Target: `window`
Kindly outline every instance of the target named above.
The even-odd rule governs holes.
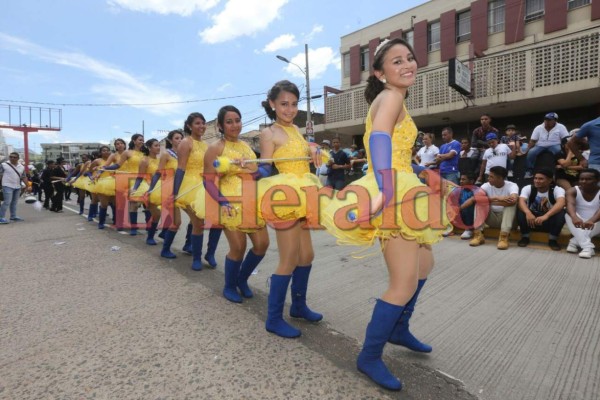
[[[457,43],[466,41],[470,39],[470,30],[471,26],[470,21],[470,11],[466,11],[458,14],[457,17],[457,33],[456,39]]]
[[[428,51],[430,52],[438,50],[440,47],[440,21],[429,24],[428,29]]]
[[[361,49],[360,62],[361,60],[361,71],[369,71],[369,47],[365,47]]]
[[[350,53],[346,53],[342,55],[343,59],[343,62],[342,60],[343,66],[343,76],[344,78],[348,78],[350,75]]]
[[[568,5],[567,9],[569,10],[587,5],[591,3],[591,0],[568,0]]]
[[[488,33],[491,34],[499,32],[504,31],[505,13],[505,0],[496,0],[488,2]]]
[[[411,30],[403,33],[403,39],[412,47],[414,47],[414,31]]]
[[[529,22],[537,20],[543,18],[544,14],[544,0],[526,0],[525,22]]]

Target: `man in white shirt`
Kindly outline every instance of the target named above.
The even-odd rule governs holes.
[[[494,133],[488,133],[486,136],[486,141],[489,147],[485,151],[483,155],[478,179],[476,184],[484,181],[485,175],[488,175],[491,168],[496,166],[500,166],[506,168],[508,167],[508,159],[514,159],[516,155],[516,148],[511,149],[507,144],[499,143],[499,137]]]
[[[567,248],[567,252],[572,253],[577,253],[581,247],[580,258],[591,259],[595,254],[595,246],[591,239],[600,233],[600,189],[599,185],[600,181],[600,173],[597,169],[587,168],[580,171],[578,185],[568,189],[566,196],[567,210],[566,223],[573,237],[570,241]]]
[[[507,249],[509,245],[508,240],[514,222],[516,211],[516,207],[519,191],[517,184],[506,180],[507,174],[507,169],[500,166],[493,166],[489,171],[488,182],[482,185],[481,188],[487,195],[490,203],[490,210],[484,224],[475,230],[473,239],[469,242],[470,246],[478,246],[485,243],[483,231],[485,225],[495,228],[500,228],[500,233],[497,248],[501,250]],[[476,208],[475,220],[478,220]]]
[[[21,182],[25,183],[25,188],[29,193],[28,181],[24,171],[24,167],[18,163],[19,158],[19,154],[14,152],[9,155],[9,162],[4,162],[0,164],[0,172],[2,183],[2,188],[4,200],[0,209],[0,224],[6,224],[10,223],[5,218],[6,210],[10,205],[10,220],[15,221],[22,221],[24,220],[17,215],[17,205],[21,189]]]
[[[523,188],[520,195],[517,216],[520,228],[521,238],[518,243],[518,246],[525,247],[529,244],[529,233],[532,229],[538,231],[549,232],[549,237],[548,245],[551,249],[557,251],[561,249],[557,241],[561,231],[565,223],[565,213],[564,208],[566,204],[565,193],[564,189],[558,186],[553,183],[553,173],[549,170],[539,170],[534,174],[533,181],[533,185],[528,185]]]
[[[564,125],[557,122],[559,116],[554,112],[550,112],[545,115],[544,122],[536,127],[533,132],[528,145],[527,154],[525,179],[532,178],[532,173],[537,157],[544,152],[550,152],[554,155],[558,154],[561,150],[561,140],[569,135],[569,133]]]
[[[419,163],[419,165],[428,168],[434,168],[438,165],[435,160],[435,156],[439,153],[439,148],[433,144],[433,134],[429,133],[425,133],[423,136],[423,147],[420,148],[416,155],[417,160]]]

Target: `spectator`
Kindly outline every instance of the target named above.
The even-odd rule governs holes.
[[[434,137],[432,133],[425,133],[423,137],[423,146],[418,151],[416,155],[416,160],[418,163],[418,165],[428,168],[433,168],[437,166],[435,161],[435,157],[439,152],[439,148],[433,144]]]
[[[500,233],[497,248],[501,250],[506,250],[509,246],[508,239],[514,222],[519,191],[517,184],[506,180],[507,174],[506,168],[499,166],[494,166],[489,170],[488,182],[483,184],[481,188],[487,194],[490,204],[490,210],[484,224],[475,230],[473,239],[469,242],[470,246],[478,246],[485,243],[483,231],[485,225],[495,228],[500,228]]]
[[[500,143],[508,145],[511,150],[516,147],[516,152],[515,157],[518,157],[524,155],[524,150],[525,152],[528,144],[523,142],[527,140],[527,138],[521,135],[514,124],[508,124],[505,129],[505,135],[500,138]],[[509,158],[507,162],[508,177],[512,177],[514,174],[513,168],[514,164],[514,159]]]
[[[444,143],[440,148],[439,154],[435,156],[436,163],[439,167],[441,177],[458,185],[459,181],[458,162],[459,154],[461,149],[461,145],[457,141],[453,139],[453,130],[449,126],[442,129],[442,139]]]
[[[595,255],[595,247],[591,239],[600,233],[600,224],[596,222],[600,221],[600,200],[599,193],[600,171],[590,168],[581,170],[579,178],[579,185],[568,190],[566,196],[567,210],[566,223],[573,237],[570,241],[567,248],[567,252],[572,253],[577,253],[581,247],[579,257],[588,259]]]
[[[491,125],[492,119],[490,115],[483,113],[480,118],[480,122],[481,126],[475,129],[472,134],[471,141],[471,146],[478,149],[478,158],[481,160],[486,147],[485,138],[489,133],[499,134],[499,130]]]
[[[577,184],[579,177],[579,173],[583,168],[581,162],[567,146],[570,139],[570,136],[561,140],[561,152],[556,155],[556,164],[555,177],[557,185],[561,187],[566,191]],[[587,144],[584,138],[584,144],[583,148],[587,147]],[[569,132],[575,134],[578,129]]]
[[[55,164],[53,160],[48,160],[50,161],[46,161],[46,168],[42,172],[41,178],[42,184],[42,188],[44,192],[44,203],[43,207],[48,210],[50,206],[50,201],[54,194],[54,191],[52,183],[52,179],[53,171],[55,167]]]
[[[468,174],[474,175],[475,178],[478,175],[479,169],[478,170],[479,162],[479,153],[477,149],[471,146],[470,142],[468,138],[463,138],[461,141],[461,150],[459,156],[459,172],[461,175]]]
[[[328,164],[324,163],[316,170],[316,175],[317,175],[321,183],[325,186],[327,182],[327,178],[329,171],[329,169]],[[330,153],[331,147],[331,141],[326,139],[321,142],[321,151],[323,152]]]
[[[351,168],[348,173],[351,182],[363,176],[363,168],[367,162],[365,150],[360,148],[357,153],[358,153],[357,157],[350,160]]]
[[[595,119],[584,124],[581,128],[573,137],[569,143],[569,147],[580,161],[581,159],[581,165],[585,168],[589,167],[600,171],[600,117]],[[584,138],[587,138],[590,150],[589,160],[585,160],[581,152]]]
[[[570,135],[564,125],[557,122],[558,118],[558,114],[551,112],[545,115],[544,122],[536,127],[533,132],[528,145],[527,154],[525,179],[532,178],[532,173],[537,157],[544,152],[550,152],[554,155],[558,154],[561,149],[561,140]]]
[[[459,204],[460,216],[463,223],[467,227],[461,235],[461,240],[469,240],[473,238],[473,230],[475,207],[475,203],[474,192],[469,187],[473,186],[475,179],[474,173],[467,173],[465,174],[461,174],[460,183],[461,188],[460,191]]]
[[[52,202],[50,210],[51,211],[59,213],[62,213],[63,204],[64,188],[65,188],[64,181],[66,180],[67,172],[64,168],[65,162],[64,158],[60,157],[56,160],[55,168],[52,170],[52,174],[51,178],[53,183],[54,194],[52,198]]]
[[[357,158],[358,156],[358,147],[356,144],[352,144],[350,147],[350,152],[349,157],[352,158]]]
[[[329,172],[327,181],[327,185],[337,190],[342,190],[345,186],[345,171],[351,168],[348,155],[340,147],[340,141],[337,137],[331,140],[333,148],[330,153],[331,155],[330,161],[328,162]]]
[[[21,191],[22,183],[25,185],[25,189],[28,193],[30,191],[29,182],[26,175],[24,166],[19,163],[19,154],[15,152],[9,153],[9,161],[0,164],[0,174],[2,183],[3,201],[0,207],[0,224],[8,224],[9,222],[4,218],[8,207],[10,210],[10,221],[23,221],[23,219],[17,215],[17,206]]]
[[[549,232],[549,238],[548,245],[552,250],[559,251],[560,247],[557,240],[565,223],[565,191],[561,187],[554,185],[552,179],[553,175],[550,170],[540,170],[535,173],[533,180],[533,185],[528,185],[523,187],[519,200],[519,208],[517,212],[517,217],[519,224],[521,234],[521,238],[518,242],[518,247],[525,247],[530,243],[529,234],[531,229],[545,232]]]
[[[500,166],[506,168],[508,171],[508,159],[514,159],[516,152],[516,148],[511,149],[508,145],[499,143],[498,136],[494,133],[489,133],[486,137],[486,141],[489,147],[484,153],[477,182],[479,184],[484,182],[484,175],[488,175],[491,168],[495,166]]]

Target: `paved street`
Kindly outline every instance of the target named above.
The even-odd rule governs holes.
[[[424,290],[410,326],[417,336],[434,346],[432,355],[421,355],[387,345],[386,361],[406,386],[400,394],[383,391],[355,371],[354,363],[374,302],[386,285],[387,275],[380,254],[360,259],[352,257],[353,248],[338,246],[326,232],[314,232],[316,258],[309,288],[309,304],[326,316],[320,325],[293,321],[304,333],[299,340],[284,340],[265,332],[267,279],[276,266],[277,250],[273,234],[268,254],[250,282],[257,296],[237,306],[220,296],[223,282],[222,265],[227,246],[224,236],[218,249],[218,270],[190,271],[191,258],[180,253],[174,261],[158,258],[159,248],[146,246],[142,236],[131,237],[109,229],[103,231],[67,209],[64,214],[34,211],[30,205],[19,205],[26,222],[0,226],[0,399],[142,398],[257,399],[520,399],[595,399],[600,397],[600,312],[600,257],[585,261],[565,252],[557,253],[540,248],[520,249],[513,243],[508,251],[499,252],[491,242],[475,250],[455,237],[435,246],[436,268]],[[181,249],[184,235],[178,235],[174,249]]]

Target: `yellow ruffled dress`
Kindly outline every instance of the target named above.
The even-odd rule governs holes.
[[[129,157],[118,170],[117,174],[121,174],[125,173],[132,174],[139,174],[139,165],[145,156],[143,152],[135,150],[130,150],[131,152]],[[128,187],[130,191],[134,186],[136,177],[131,175],[128,179]]]
[[[102,172],[99,176],[94,185],[93,191],[97,194],[110,197],[115,195],[115,182],[114,173],[110,172]],[[105,160],[100,168],[107,166]]]
[[[239,231],[247,233],[252,233],[265,226],[265,221],[257,217],[256,206],[257,202],[256,197],[253,199],[245,199],[243,203],[231,201],[231,205],[234,209],[231,216],[225,212],[213,213],[213,215],[219,215],[218,220],[211,220],[212,223],[222,225],[226,229],[234,231]],[[232,164],[227,171],[219,177],[218,184],[220,193],[225,197],[238,198],[243,195],[248,197],[249,193],[243,193],[242,186],[243,178],[239,176],[243,169],[238,165]],[[247,143],[242,141],[232,142],[226,140],[221,156],[226,157],[231,160],[242,159],[256,159],[256,155]],[[204,189],[197,194],[196,201],[191,205],[200,219],[212,214],[206,212],[206,196],[210,195]],[[252,212],[246,216],[246,221],[243,220],[243,212]],[[246,225],[254,227],[242,228],[243,221]],[[253,188],[256,188],[254,181],[252,181]]]
[[[70,185],[74,188],[84,190],[92,193],[92,189],[94,185],[93,181],[87,176],[85,176],[82,174]],[[81,166],[82,169],[86,166]]]
[[[149,199],[150,203],[157,205],[162,205],[162,193],[163,179],[164,181],[164,187],[170,192],[166,195],[169,196],[172,194],[173,185],[174,173],[177,168],[178,163],[176,158],[171,155],[166,164],[160,180],[158,181],[153,190],[150,194]],[[170,171],[166,174],[165,171]]]
[[[417,128],[407,111],[403,121],[395,126],[392,135],[392,168],[395,172],[395,202],[389,203],[384,212],[364,222],[370,210],[370,200],[379,194],[376,178],[373,172],[372,157],[369,147],[369,140],[372,129],[370,109],[366,118],[366,130],[364,141],[369,165],[368,174],[338,192],[321,215],[321,224],[326,227],[327,231],[338,239],[340,244],[369,245],[376,239],[387,239],[400,236],[408,240],[415,240],[421,244],[432,244],[440,241],[444,232],[449,225],[449,220],[446,215],[445,198],[440,195],[439,190],[430,193],[422,190],[427,188],[414,173],[411,166],[412,149],[417,135]],[[355,212],[358,217],[358,222],[349,222],[348,212]],[[432,206],[432,214],[429,213],[430,201]],[[386,219],[383,225],[385,215]]]
[[[304,218],[314,220],[318,219],[319,209],[317,204],[308,206],[306,192],[301,188],[311,186],[322,187],[318,177],[310,172],[308,159],[297,161],[276,161],[275,165],[280,174],[264,178],[259,180],[257,189],[259,202],[258,217],[268,222],[277,222],[292,221]],[[310,153],[308,144],[295,126],[284,126],[276,124],[285,131],[288,137],[288,141],[274,151],[273,158],[285,158],[308,157]],[[283,191],[274,189],[278,187],[295,192],[298,200],[297,205],[276,205],[276,201],[290,200]]]
[[[204,190],[202,182],[202,175],[204,168],[204,156],[208,147],[206,143],[198,140],[192,140],[193,144],[193,147],[188,159],[183,180],[178,192],[179,194],[175,202],[176,206],[182,208],[186,208],[192,204],[195,201],[199,191]]]
[[[158,169],[159,159],[155,158],[147,157],[148,163],[145,174],[144,180],[140,184],[137,190],[131,193],[131,196],[137,197],[141,197],[148,191],[149,187],[149,182],[154,174]]]

